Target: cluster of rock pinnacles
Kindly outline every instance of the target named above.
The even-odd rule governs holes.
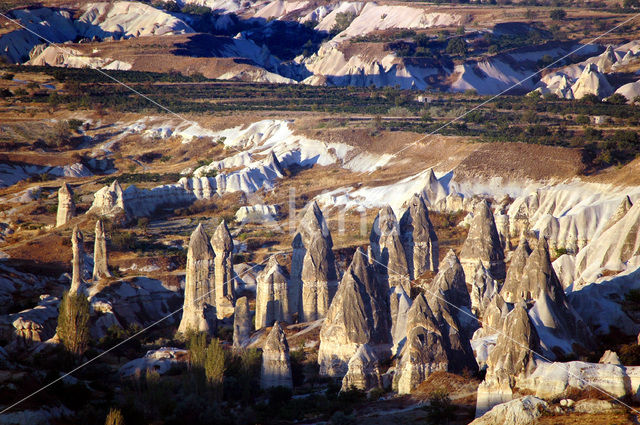
[[[292,386],[288,342],[280,323],[322,321],[318,359],[321,375],[342,379],[343,389],[355,388],[364,390],[390,386],[400,394],[410,393],[433,372],[473,373],[479,369],[470,342],[471,338],[499,334],[496,345],[486,360],[486,378],[479,389],[486,392],[510,390],[516,376],[530,373],[537,361],[533,352],[540,349],[540,339],[527,311],[532,302],[555,337],[576,341],[587,347],[593,344],[593,337],[568,302],[552,266],[546,241],[524,233],[506,272],[503,242],[488,203],[482,200],[475,205],[468,235],[459,257],[451,250],[439,262],[439,242],[422,195],[415,195],[407,202],[399,221],[391,207],[381,209],[373,222],[368,250],[357,249],[347,270],[340,276],[334,255],[332,238],[322,211],[314,201],[306,208],[293,239],[290,273],[272,255],[257,277],[255,313],[251,312],[248,297],[236,297],[236,278],[233,268],[233,239],[225,222],[221,222],[210,239],[200,224],[192,233],[188,246],[183,309],[178,331],[214,331],[218,320],[233,316],[233,348],[244,348],[249,344],[254,330],[272,327],[263,344],[262,387]],[[110,277],[103,223],[98,219],[95,230],[93,281]],[[83,234],[75,227],[72,234],[73,266],[71,292],[84,291]],[[68,223],[76,213],[71,189],[65,184],[59,191],[58,227]],[[427,271],[436,273],[430,284],[422,284],[419,278]],[[384,372],[381,365],[391,358],[396,358],[395,366]],[[412,281],[419,288],[412,300]]]

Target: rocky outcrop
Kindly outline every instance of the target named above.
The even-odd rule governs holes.
[[[400,229],[395,214],[390,206],[387,206],[380,210],[374,221],[370,236],[370,243],[371,251],[379,273],[391,288],[400,284],[406,292],[410,293],[410,282],[409,269],[404,247],[400,235]]]
[[[348,363],[350,359],[362,345],[367,344],[375,352],[378,359],[382,360],[389,357],[391,348],[390,317],[388,301],[388,288],[383,287],[377,279],[362,250],[358,248],[348,269],[343,277],[320,332],[320,344],[318,354],[318,362],[320,366],[320,374],[326,376],[341,377],[347,373]]]
[[[271,256],[264,270],[261,271],[257,278],[256,297],[256,305],[255,328],[259,329],[271,326],[275,321],[291,323],[293,317],[289,302],[289,279],[285,270],[277,261],[276,256]]]
[[[94,200],[89,211],[101,216],[113,217],[123,215],[125,216],[129,213],[126,207],[124,193],[122,188],[118,181],[114,180],[110,186],[106,186],[99,190],[94,195]]]
[[[185,282],[183,314],[178,331],[185,334],[190,330],[208,332],[214,329],[216,316],[215,307],[216,303],[214,280],[214,253],[209,242],[209,238],[200,223],[191,235],[188,249]]]
[[[575,99],[580,99],[589,94],[593,94],[600,98],[606,97],[613,93],[613,89],[607,80],[606,76],[600,72],[597,65],[589,63],[584,69],[577,81],[572,85],[571,90]]]
[[[357,389],[365,391],[375,388],[382,388],[383,384],[377,354],[366,344],[360,346],[356,352],[351,358],[348,363],[348,370],[342,381],[342,391]]]
[[[235,290],[233,266],[233,253],[234,245],[233,240],[225,221],[223,220],[217,228],[211,240],[211,245],[215,254],[214,265],[215,263],[214,281],[216,304],[216,311],[218,319],[222,319],[231,315],[234,310]]]
[[[478,389],[477,416],[482,414],[497,404],[510,400],[517,380],[530,374],[536,369],[536,357],[535,352],[539,352],[540,346],[540,339],[527,313],[526,306],[521,300],[507,316],[505,320],[497,341],[496,345],[490,353],[487,360],[487,371],[485,379]]]
[[[249,341],[252,328],[251,313],[247,297],[242,297],[237,299],[234,311],[233,332],[233,348],[237,349],[240,348],[244,348]]]
[[[530,395],[521,398],[515,399],[505,403],[497,405],[480,417],[474,420],[470,425],[531,425],[535,424],[548,408],[547,403],[541,399]]]
[[[393,383],[394,390],[401,394],[409,394],[434,371],[448,371],[450,361],[446,347],[445,339],[441,333],[440,327],[424,296],[420,293],[409,310],[407,340],[401,353]]]
[[[92,285],[88,291],[92,310],[91,331],[92,338],[98,340],[106,335],[110,326],[115,326],[126,329],[133,325],[145,327],[159,321],[156,325],[174,327],[179,325],[180,319],[179,315],[167,316],[170,312],[178,310],[183,304],[183,295],[179,286],[169,284],[159,280],[142,277],[136,277],[131,279],[117,280],[106,285]]]
[[[69,293],[74,294],[80,293],[84,291],[84,281],[83,277],[84,269],[84,258],[85,254],[84,247],[84,240],[83,235],[76,224],[73,230],[71,238],[72,246],[72,279]]]
[[[408,202],[408,208],[404,213],[400,221],[400,230],[402,242],[405,252],[410,279],[414,279],[428,270],[437,272],[439,263],[439,242],[433,225],[429,217],[429,213],[425,201],[421,195],[415,194]]]
[[[505,301],[512,303],[516,303],[520,298],[529,299],[531,298],[531,294],[522,290],[521,282],[524,272],[527,260],[531,252],[530,247],[523,232],[518,246],[511,256],[511,261],[507,271],[505,280],[500,292]]]
[[[93,281],[97,281],[101,279],[108,278],[112,276],[108,268],[107,249],[104,227],[102,220],[97,220],[95,228],[94,253]]]
[[[262,358],[261,381],[261,387],[264,389],[281,386],[291,388],[293,387],[289,351],[289,347],[284,333],[278,322],[276,322],[270,332],[263,347]]]
[[[292,244],[293,248],[291,271],[292,290],[301,286],[301,296],[298,302],[300,321],[305,322],[316,320],[326,316],[330,303],[337,286],[337,274],[335,264],[335,258],[332,250],[333,242],[327,224],[317,203],[313,202],[307,209],[299,225]]]
[[[591,282],[601,275],[603,270],[618,272],[625,270],[629,261],[640,253],[640,203],[636,202],[628,210],[618,221],[598,236],[576,255],[574,277],[575,275],[574,291],[583,287],[585,283]]]
[[[66,182],[61,187],[58,191],[58,206],[56,220],[56,228],[64,225],[71,221],[71,220],[76,214],[76,206],[73,198],[74,196],[73,192]]]
[[[504,253],[493,215],[485,199],[476,205],[473,212],[473,217],[467,238],[465,241],[460,254],[460,261],[464,269],[468,284],[472,282],[477,262],[481,261],[495,279],[502,280],[505,276],[505,272]]]
[[[521,285],[529,292],[534,294],[535,304],[529,313],[541,339],[543,349],[548,352],[547,356],[552,356],[556,353],[560,352],[566,355],[575,353],[574,346],[580,346],[584,349],[588,350],[595,347],[594,338],[587,325],[569,303],[562,287],[551,264],[547,243],[544,238],[539,241],[537,246],[528,259]]]
[[[486,309],[493,298],[498,294],[499,288],[498,284],[484,267],[482,263],[479,261],[474,274],[474,279],[471,285],[471,290],[470,294],[471,302],[471,310],[478,318],[482,318]]]

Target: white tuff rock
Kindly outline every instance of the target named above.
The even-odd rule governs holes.
[[[290,308],[289,297],[289,280],[285,270],[277,261],[276,256],[271,256],[264,270],[261,271],[257,278],[256,297],[256,305],[255,328],[259,329],[271,326],[275,321],[291,323],[293,314]]]
[[[94,253],[94,259],[93,280],[97,281],[101,279],[111,277],[111,274],[108,268],[107,249],[104,227],[102,220],[97,220],[95,228]]]
[[[56,227],[62,226],[68,223],[76,214],[76,208],[75,203],[73,197],[73,192],[66,182],[64,183],[58,191],[58,206],[56,220]]]
[[[214,280],[214,253],[209,242],[209,238],[200,223],[191,235],[188,249],[184,295],[184,305],[181,320],[178,331],[185,334],[190,330],[208,332],[212,330],[215,325],[215,308],[216,302]]]

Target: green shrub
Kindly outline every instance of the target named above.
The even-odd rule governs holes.
[[[225,362],[225,354],[222,345],[218,339],[213,339],[210,343],[206,350],[204,369],[207,382],[213,394],[215,400],[221,400],[224,379],[224,375],[226,367]]]
[[[90,307],[86,296],[81,293],[75,294],[65,292],[60,303],[57,329],[57,333],[63,345],[68,353],[77,358],[81,357],[87,349],[90,337],[89,332]]]
[[[551,11],[549,16],[552,20],[557,21],[561,21],[565,19],[567,15],[566,11],[558,8]]]

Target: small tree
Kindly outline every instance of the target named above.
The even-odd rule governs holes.
[[[205,366],[206,348],[206,335],[204,332],[200,332],[190,331],[187,335],[187,346],[189,354],[189,364],[192,369],[201,369]]]
[[[565,19],[567,15],[566,11],[562,9],[555,9],[550,12],[550,18],[555,21],[560,21]]]
[[[123,425],[125,424],[124,417],[122,413],[119,409],[115,408],[111,408],[108,413],[107,417],[106,418],[105,425]]]
[[[218,339],[213,339],[210,343],[206,350],[205,365],[204,364],[206,379],[208,384],[212,390],[216,400],[220,400],[222,396],[223,385],[225,369],[226,369],[225,362],[225,355],[224,350]]]
[[[463,37],[457,37],[450,40],[446,48],[446,53],[456,55],[465,56],[467,52],[467,47],[466,42]]]
[[[90,308],[87,298],[82,294],[72,294],[66,291],[59,306],[59,315],[58,320],[57,333],[66,351],[75,357],[79,357],[83,355],[87,348],[89,340],[89,330]]]

